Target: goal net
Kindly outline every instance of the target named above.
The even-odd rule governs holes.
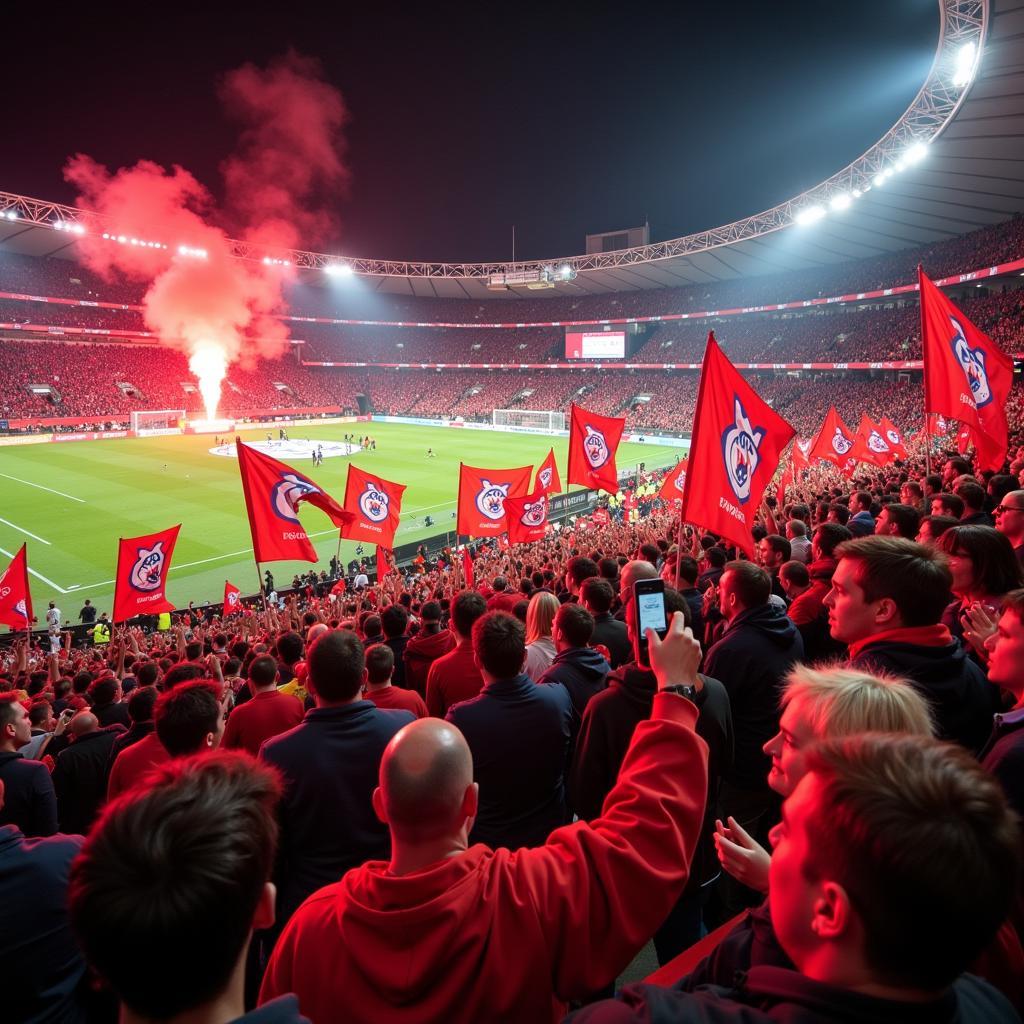
[[[171,410],[141,411],[132,411],[130,415],[131,421],[131,431],[137,436],[152,436],[162,434],[172,434],[181,432],[186,415],[184,409],[173,409]]]
[[[514,427],[530,429],[565,430],[565,412],[556,411],[511,409],[494,409],[492,413],[492,426]]]

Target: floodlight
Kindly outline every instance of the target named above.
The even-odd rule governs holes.
[[[952,85],[958,88],[966,86],[972,79],[975,69],[977,51],[975,44],[972,40],[964,44],[957,53],[955,69],[952,78]]]
[[[809,225],[821,219],[826,215],[826,211],[824,207],[819,205],[813,205],[800,210],[795,216],[795,222],[800,225]]]
[[[927,154],[927,146],[923,143],[917,143],[910,148],[905,154],[904,159],[907,164],[916,164],[925,158]]]
[[[842,211],[848,209],[852,203],[852,199],[850,195],[846,193],[838,193],[830,200],[830,206],[833,211]]]

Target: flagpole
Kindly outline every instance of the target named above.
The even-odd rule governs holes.
[[[266,594],[264,588],[262,574],[260,564],[256,559],[254,550],[254,563],[257,570],[258,586],[262,601],[264,613],[266,613],[268,609]]]
[[[679,514],[679,520],[677,536],[677,551],[675,573],[675,590],[679,591],[683,538],[683,523],[682,510],[680,505]]]
[[[342,540],[341,532],[339,527],[339,531],[337,547],[335,559],[338,567],[338,574],[340,578],[343,575],[341,571],[340,555],[340,551]]]

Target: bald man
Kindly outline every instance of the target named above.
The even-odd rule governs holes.
[[[68,726],[67,732],[72,738],[72,744],[58,754],[52,776],[57,802],[59,829],[61,833],[86,835],[106,796],[108,768],[113,742],[127,730],[119,722],[102,729],[93,712],[84,710],[77,713]]]
[[[620,576],[620,583],[619,598],[621,605],[615,617],[620,621],[625,621],[625,607],[631,599],[633,585],[639,580],[658,579],[658,571],[652,563],[642,560],[631,560],[623,567]]]
[[[292,991],[312,1021],[442,1020],[452,1022],[561,1020],[568,1000],[583,998],[611,983],[654,932],[684,886],[701,824],[707,775],[707,747],[694,731],[698,711],[692,702],[700,648],[677,614],[663,643],[650,633],[651,660],[661,692],[653,698],[651,720],[640,723],[600,818],[557,829],[543,846],[512,851],[468,844],[479,797],[467,742],[453,725],[428,718],[403,727],[386,746],[372,806],[391,834],[391,861],[370,861],[310,897],[292,918],[276,947],[263,983],[260,1003]]]

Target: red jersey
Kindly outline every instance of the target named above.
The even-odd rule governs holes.
[[[459,642],[453,651],[436,660],[430,667],[427,677],[427,705],[431,716],[443,718],[451,705],[476,697],[483,686],[483,679],[475,663],[471,638]]]
[[[107,800],[112,800],[135,785],[136,781],[152,768],[172,759],[161,743],[155,731],[120,752],[113,763],[108,781]]]
[[[390,685],[379,689],[367,688],[364,694],[365,699],[372,701],[378,708],[404,710],[411,712],[418,718],[428,717],[428,710],[425,703],[418,693],[407,689]]]
[[[254,756],[258,755],[260,747],[265,740],[291,729],[301,723],[305,714],[303,702],[295,696],[275,690],[256,693],[250,700],[233,709],[226,724],[222,745],[225,749],[243,749]]]

